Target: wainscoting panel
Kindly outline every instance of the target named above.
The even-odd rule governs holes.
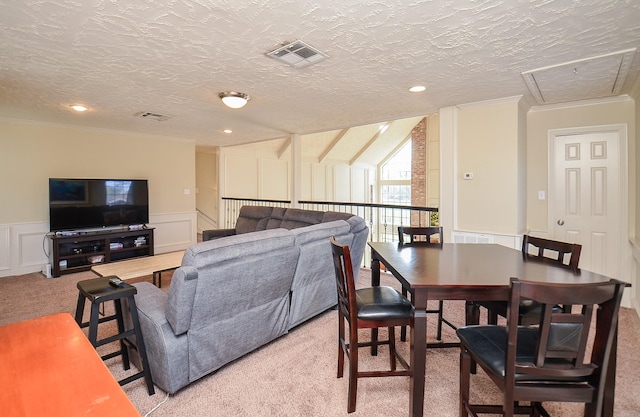
[[[197,242],[197,215],[195,211],[192,213],[181,213],[173,214],[151,215],[149,227],[155,227],[154,238],[155,253],[157,254],[185,249],[189,246]]]
[[[4,226],[0,228],[0,277],[3,271],[11,270],[11,262],[10,264],[11,252],[10,239],[11,227]]]
[[[49,222],[34,222],[30,223],[0,224],[0,277],[19,275],[41,271],[50,262],[49,257],[51,253],[51,244],[47,236],[49,229]],[[195,212],[151,215],[149,227],[154,227],[154,250],[156,254],[184,249],[197,242],[197,213]]]
[[[49,243],[46,237],[49,227],[48,222],[34,222],[30,223],[20,223],[0,225],[0,277],[23,274],[40,271],[48,262],[48,258],[44,251],[49,252]]]
[[[23,268],[41,270],[43,263],[43,258],[46,262],[46,256],[49,252],[48,244],[48,240],[45,236],[40,228],[36,226],[35,230],[24,230],[17,234],[18,252],[19,256],[18,263],[18,267]]]
[[[489,244],[497,244],[518,250],[520,250],[522,241],[521,236],[506,235],[482,233],[458,231],[453,231],[451,234],[451,242],[456,243],[466,243]]]
[[[478,243],[483,244],[494,243],[494,239],[492,235],[464,232],[452,232],[452,239],[453,243]]]

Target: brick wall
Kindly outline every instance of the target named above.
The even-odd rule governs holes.
[[[412,147],[412,162],[411,185],[411,204],[417,206],[427,206],[427,130],[428,126],[426,116],[415,126],[411,133]],[[411,220],[412,225],[418,225],[418,219],[417,214]]]

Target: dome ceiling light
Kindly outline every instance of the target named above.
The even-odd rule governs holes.
[[[236,92],[230,91],[232,92],[223,92],[219,93],[219,96],[225,105],[231,108],[237,109],[245,106],[250,99],[250,96],[244,93]]]

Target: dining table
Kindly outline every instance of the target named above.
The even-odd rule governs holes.
[[[371,286],[380,285],[380,263],[408,290],[414,309],[414,324],[410,334],[410,365],[413,370],[410,383],[410,394],[409,415],[413,417],[424,417],[425,370],[427,354],[427,300],[465,300],[466,325],[479,324],[479,306],[473,301],[507,301],[510,289],[510,278],[551,283],[591,283],[609,281],[610,277],[584,270],[572,270],[537,261],[528,260],[521,251],[497,244],[445,243],[441,246],[427,245],[420,246],[404,245],[393,242],[368,242],[371,252]],[[611,356],[602,415],[608,417],[613,416],[613,404],[615,385],[616,345]],[[372,331],[372,338],[377,339],[377,332]],[[377,354],[375,345],[371,354]]]

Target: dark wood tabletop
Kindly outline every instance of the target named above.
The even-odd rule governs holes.
[[[524,280],[564,283],[607,282],[610,278],[592,272],[579,270],[575,272],[568,268],[561,268],[535,261],[526,261],[520,251],[496,244],[460,244],[446,243],[440,248],[436,246],[401,246],[396,243],[378,242],[370,242],[370,246],[376,257],[384,263],[399,280],[411,288],[422,288],[438,290],[444,288],[455,290],[457,288],[490,289],[498,286],[508,290],[510,277],[515,277]],[[445,299],[451,299],[451,293]],[[461,299],[468,299],[468,295]]]

